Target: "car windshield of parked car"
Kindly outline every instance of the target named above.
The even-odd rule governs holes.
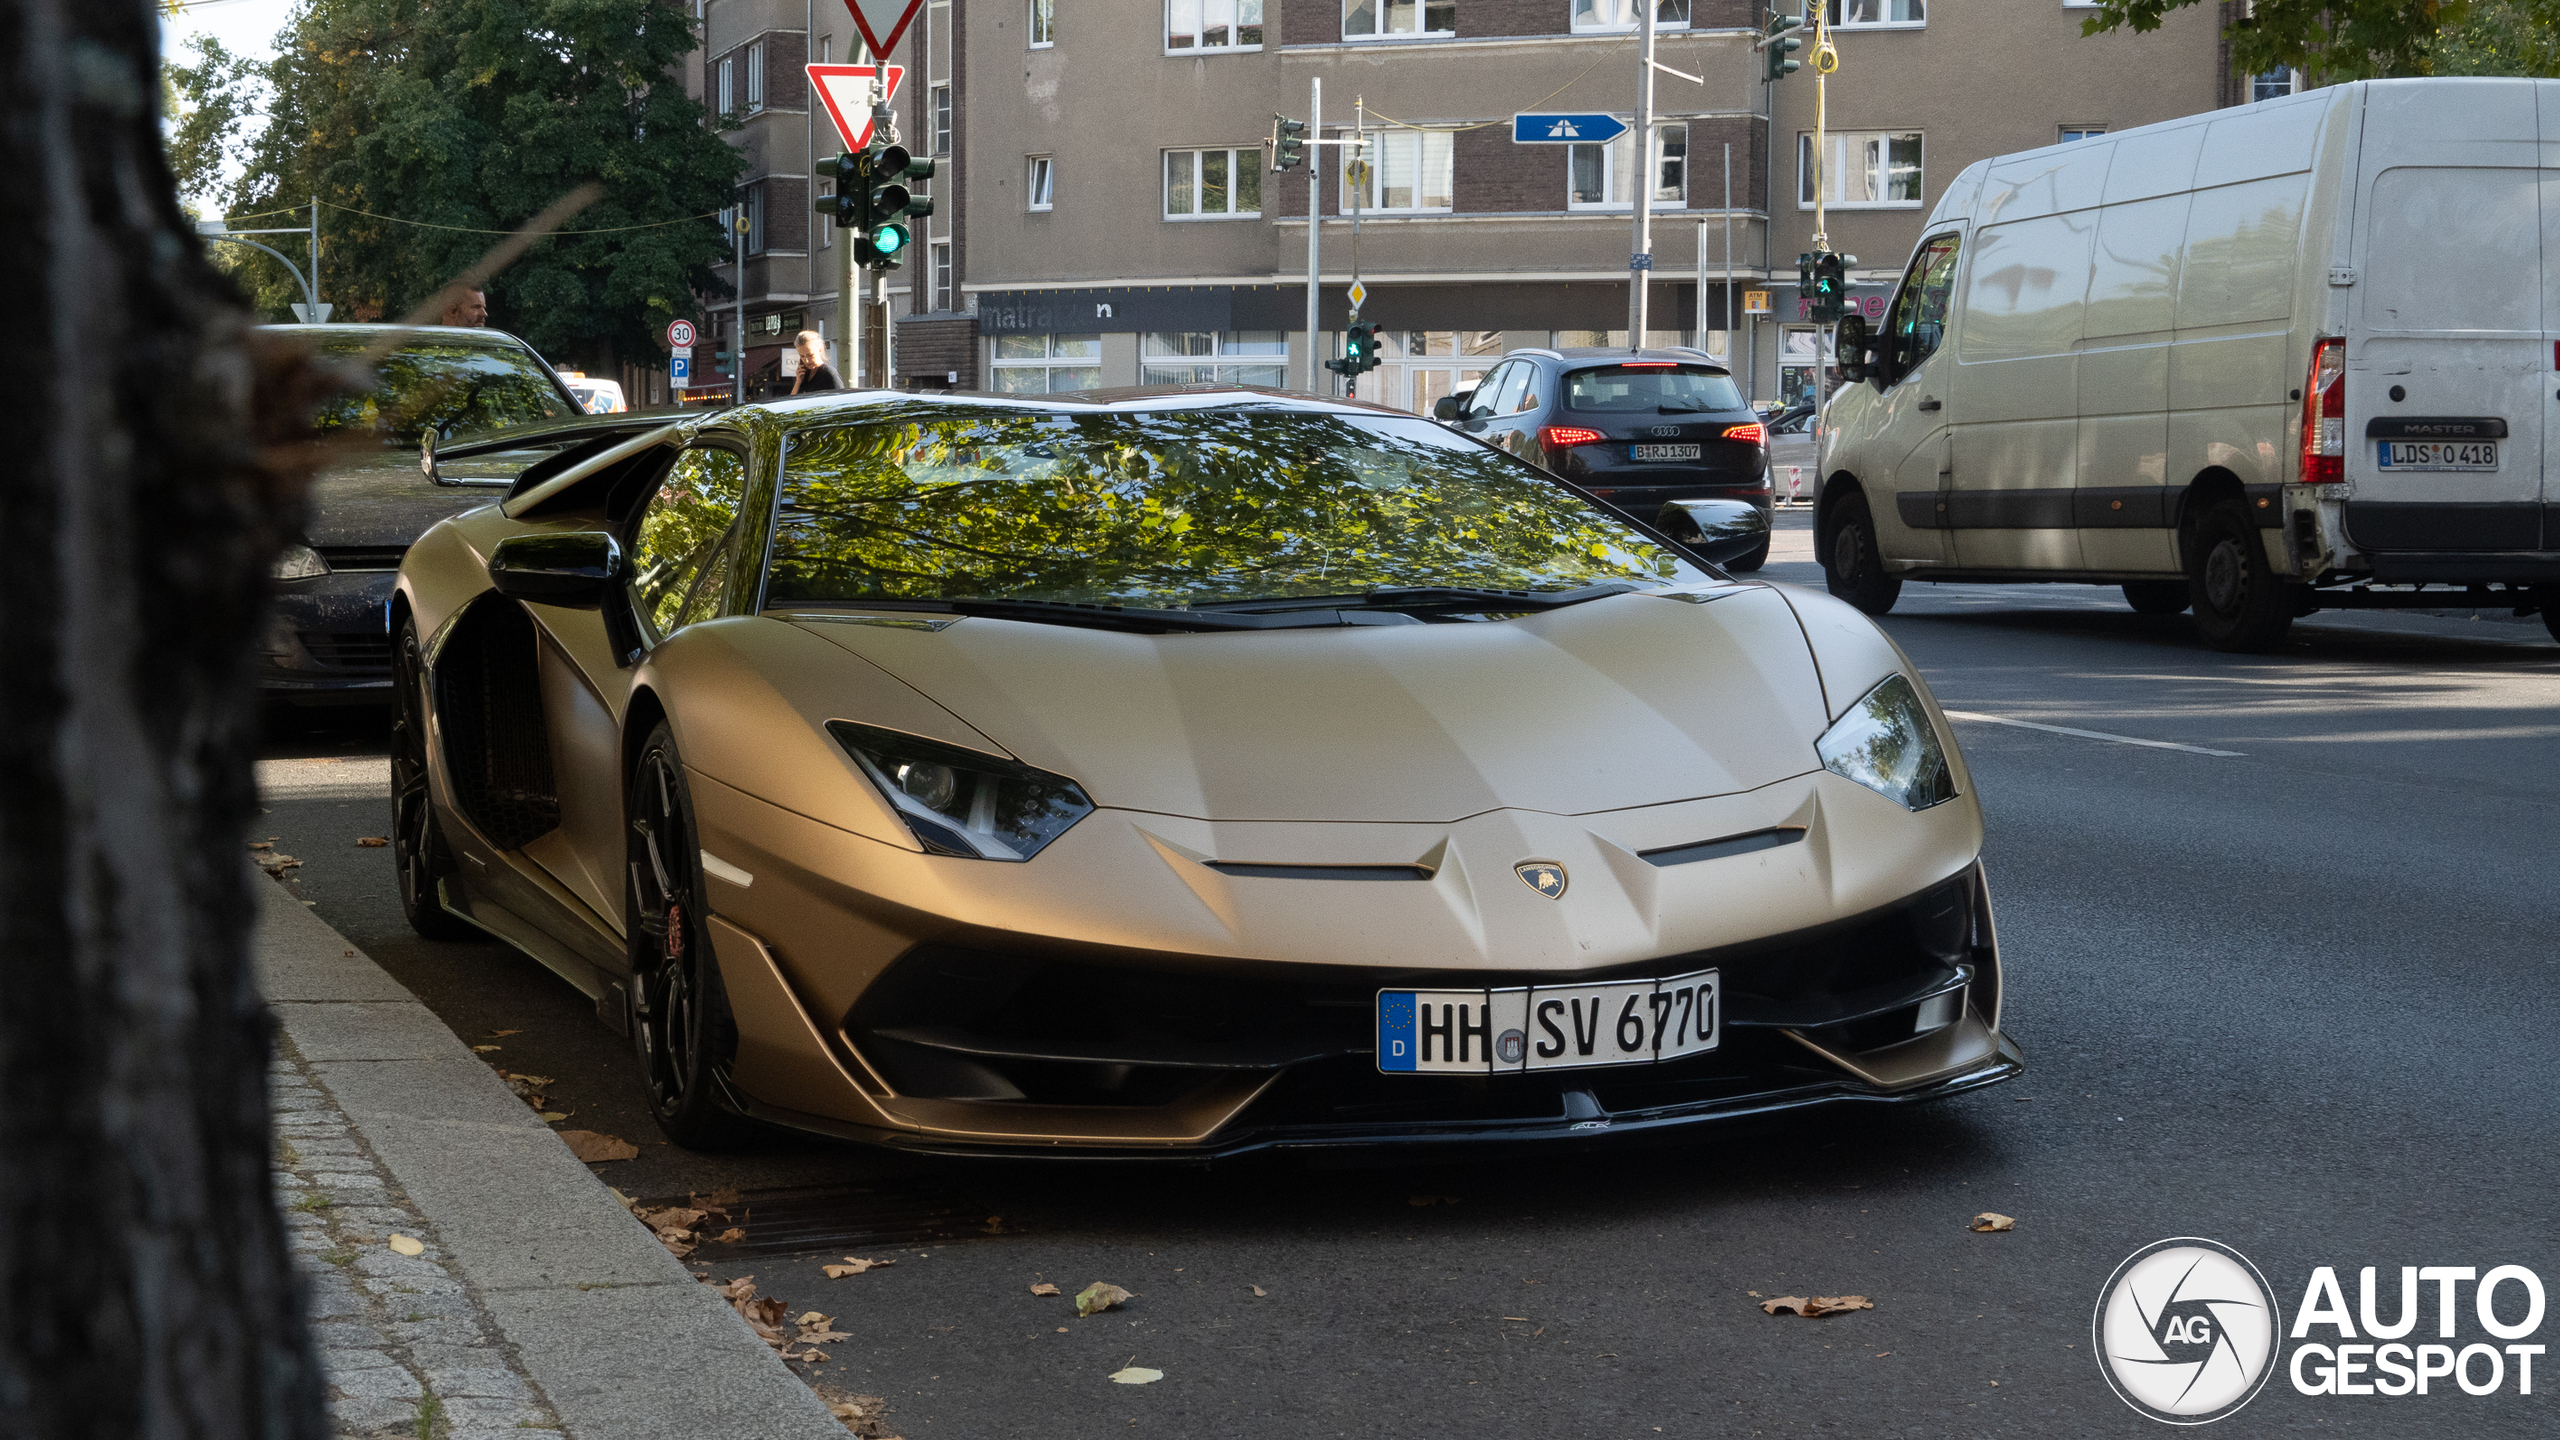
[[[1644,590],[1709,578],[1677,553],[1513,458],[1418,418],[1251,410],[1068,414],[913,407],[901,416],[792,436],[782,479],[766,603],[1013,599],[1172,608],[1425,587],[1567,592],[1615,582]]]
[[[1565,408],[1579,412],[1650,414],[1738,410],[1745,407],[1741,394],[1729,375],[1702,367],[1636,363],[1570,371],[1565,378]]]
[[[509,347],[438,340],[423,331],[374,364],[374,388],[342,397],[323,407],[316,423],[323,430],[377,430],[392,448],[416,448],[424,431],[432,427],[440,441],[458,440],[513,426],[566,418],[580,413],[532,354]],[[355,333],[323,342],[321,352],[333,359],[350,360],[362,352],[372,336]]]

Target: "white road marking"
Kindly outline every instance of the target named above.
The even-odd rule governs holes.
[[[705,850],[700,852],[700,858],[703,869],[710,875],[744,888],[752,885],[754,876]]]
[[[2084,729],[2053,725],[1979,713],[1944,710],[1950,718],[2003,725],[2127,745],[2164,749],[2215,757],[2240,757],[2243,753],[2165,741],[2146,739]]]

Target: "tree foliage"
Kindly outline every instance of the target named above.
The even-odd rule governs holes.
[[[727,204],[744,159],[716,132],[676,78],[676,66],[696,45],[688,9],[669,0],[304,0],[266,73],[274,91],[263,128],[247,148],[247,174],[230,197],[235,211],[254,212],[322,201],[322,292],[344,319],[399,318],[509,231],[582,182],[600,181],[606,195],[490,285],[492,323],[522,335],[546,353],[604,365],[613,355],[649,354],[668,320],[699,313],[695,296],[725,289],[709,270],[727,245],[713,212]],[[281,309],[292,282],[264,261],[257,296],[268,314]]]
[[[215,38],[199,35],[188,42],[195,52],[194,64],[167,57],[162,62],[164,130],[169,162],[182,197],[216,198],[229,167],[246,159],[246,128],[257,110],[254,90],[261,68],[255,61],[233,55]]]
[[[2560,0],[2259,0],[2227,33],[2234,69],[2249,76],[2295,67],[2323,84],[2363,79],[2431,75],[2560,75]],[[2085,35],[2125,28],[2141,33],[2157,29],[2167,14],[2199,0],[2100,0],[2098,13],[2082,22]]]

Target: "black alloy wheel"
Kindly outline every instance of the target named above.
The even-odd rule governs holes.
[[[2197,518],[2187,540],[2188,588],[2196,628],[2208,645],[2227,652],[2258,653],[2282,644],[2298,611],[2299,587],[2272,572],[2267,563],[2263,537],[2243,502],[2233,498],[2208,506]]]
[[[1892,611],[1904,583],[1884,569],[1869,507],[1862,494],[1851,492],[1834,506],[1826,542],[1820,548],[1828,592],[1870,616],[1882,616]]]
[[[2126,581],[2121,587],[2127,602],[2135,612],[2145,615],[2174,615],[2185,611],[2191,603],[2190,585],[2186,580]]]
[[[395,712],[391,751],[394,815],[391,851],[404,919],[424,939],[452,942],[483,938],[479,930],[443,908],[437,882],[454,868],[430,797],[427,745],[425,671],[414,619],[405,616],[395,646],[394,700]]]
[[[654,1117],[669,1141],[694,1149],[718,1148],[736,1142],[746,1126],[722,1098],[728,1066],[736,1050],[736,1030],[709,946],[698,843],[684,777],[671,728],[662,720],[649,735],[631,777],[627,797],[632,1033]]]

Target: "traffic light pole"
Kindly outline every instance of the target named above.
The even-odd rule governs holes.
[[[1631,351],[1641,351],[1645,344],[1649,303],[1649,281],[1652,264],[1650,233],[1656,167],[1654,109],[1658,5],[1652,0],[1640,0],[1642,17],[1637,115],[1631,151],[1634,159],[1634,227],[1629,271],[1628,344]]]
[[[1306,391],[1322,395],[1319,318],[1321,195],[1321,144],[1311,143],[1306,147],[1308,186],[1308,228],[1306,262]],[[1313,143],[1321,140],[1321,77],[1312,77],[1307,138]]]

